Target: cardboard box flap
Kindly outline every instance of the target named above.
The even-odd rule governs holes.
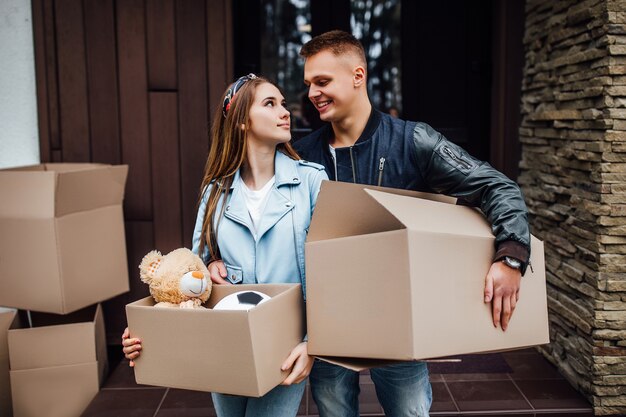
[[[491,227],[482,214],[478,211],[472,208],[423,199],[367,189],[363,190],[398,219],[404,225],[409,229],[442,234],[451,234],[493,238]]]
[[[360,185],[341,183],[323,180],[307,238],[308,242],[356,235],[360,235],[401,229],[405,226],[400,222],[383,207],[378,204],[368,195],[364,191],[364,187]]]
[[[93,306],[65,316],[39,313],[32,313],[32,322],[35,327],[10,330],[8,336],[10,364],[12,370],[31,369],[95,362],[97,359],[106,361],[106,357],[97,358],[97,354],[103,355],[103,352],[98,352],[97,342],[103,343],[95,337],[101,337],[102,330],[97,331],[96,326],[103,326],[102,307],[98,304],[95,308]]]
[[[383,190],[387,193],[391,193],[405,196],[414,197],[454,204],[457,200],[451,197],[408,190],[395,189],[323,180],[307,238],[307,242],[351,236],[362,235],[406,228],[399,220],[384,207],[369,195],[365,190]]]
[[[67,163],[38,165],[0,171],[0,192],[3,196],[3,203],[0,207],[0,217],[7,218],[48,218],[110,205],[121,204],[129,166],[123,165],[114,166],[102,164],[73,164]]]
[[[110,165],[98,163],[47,163],[42,165],[45,171],[50,171],[60,173],[91,170],[96,168],[107,167]]]
[[[63,325],[38,328],[20,329],[10,330],[8,338],[11,370],[33,369],[91,362],[96,362],[96,353],[93,325],[89,323],[77,323],[69,325]]]
[[[4,331],[12,328],[12,324],[15,320],[17,316],[17,309],[4,307],[0,307],[0,331]]]
[[[50,218],[54,216],[54,193],[56,181],[56,175],[52,173],[41,172],[41,170],[25,170],[10,170],[0,171],[0,191],[3,196],[0,206],[0,217],[5,218]]]
[[[128,165],[111,166],[103,165],[101,166],[91,166],[91,169],[71,169],[72,167],[61,167],[58,172],[55,198],[56,216],[60,216],[74,212],[91,210],[95,208],[118,204],[122,203],[126,178],[128,171]]]
[[[358,372],[368,369],[387,366],[401,363],[405,363],[408,361],[376,359],[357,358],[326,356],[315,356],[316,358],[328,363],[340,366]]]
[[[8,168],[3,171],[9,172],[22,171],[45,171],[45,164],[38,164],[34,165],[29,165],[17,167]]]

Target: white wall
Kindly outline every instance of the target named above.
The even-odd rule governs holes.
[[[40,163],[39,151],[35,74],[33,34],[31,8],[30,0],[0,0],[0,168],[19,166]]]

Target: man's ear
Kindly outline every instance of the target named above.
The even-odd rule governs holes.
[[[354,87],[360,87],[360,86],[365,84],[366,80],[366,75],[364,67],[360,66],[356,66],[353,72],[353,77]]]

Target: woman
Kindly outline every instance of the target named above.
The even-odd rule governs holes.
[[[305,287],[304,264],[304,242],[321,183],[327,176],[322,166],[300,160],[289,144],[291,138],[289,113],[284,106],[284,99],[278,88],[266,79],[250,74],[235,81],[223,96],[223,106],[214,118],[211,134],[211,144],[201,187],[202,192],[193,239],[193,251],[201,256],[218,273],[211,273],[211,279],[217,283],[301,283],[304,295]],[[243,416],[296,416],[305,386],[305,381],[313,364],[313,358],[307,355],[307,342],[297,345],[282,365],[282,369],[291,371],[283,383],[262,397],[256,398],[212,393],[218,417]],[[141,349],[140,340],[131,338],[127,328],[123,336],[123,351],[133,367]]]

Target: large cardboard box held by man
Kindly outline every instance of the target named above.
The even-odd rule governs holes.
[[[97,393],[107,373],[108,364],[102,307],[98,304],[67,315],[32,313],[32,327],[8,330],[10,370],[14,417],[33,417],[37,416],[58,417],[79,417]]]
[[[0,305],[35,311],[65,314],[121,294],[129,290],[122,203],[128,167],[97,164],[44,164],[0,171]]]
[[[301,284],[258,284],[254,285],[214,285],[205,309],[187,309],[155,308],[151,296],[126,305],[127,318],[131,336],[142,340],[142,353],[135,363],[135,375],[137,383],[194,390],[260,397],[282,382],[289,373],[280,370],[282,364],[292,350],[304,338],[304,310]],[[272,298],[248,311],[224,310],[212,310],[213,306],[224,297],[235,292],[254,290],[268,295]]]
[[[8,329],[19,327],[19,321],[16,310],[2,307],[0,307],[0,416],[12,416],[12,408],[9,369],[8,336]]]
[[[483,302],[484,281],[494,255],[494,237],[484,216],[476,209],[455,205],[449,197],[406,191],[335,182],[323,182],[306,243],[307,308],[308,346],[309,354],[321,356],[407,360],[413,360],[524,347],[549,343],[545,272],[542,242],[532,237],[532,266],[522,279],[519,302],[506,332],[492,326],[491,305]]]

